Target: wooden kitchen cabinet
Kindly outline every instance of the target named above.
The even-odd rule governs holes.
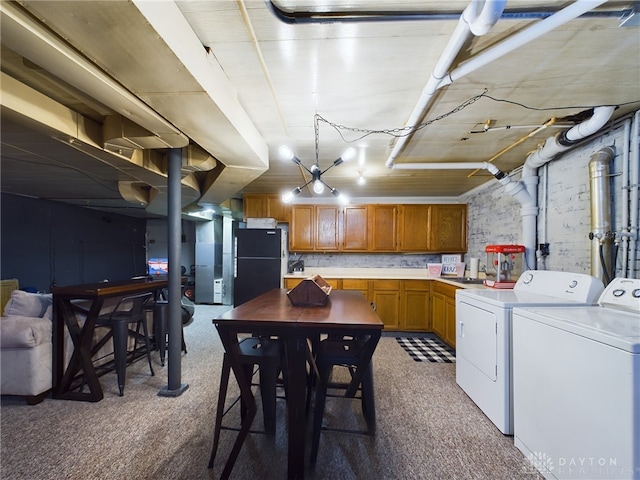
[[[430,303],[430,281],[426,280],[404,280],[402,283],[401,308],[399,329],[403,331],[430,331],[431,327],[430,316],[431,318]]]
[[[320,252],[387,252],[428,253],[465,253],[467,248],[467,208],[465,204],[407,204],[403,205],[387,204],[372,204],[368,205],[352,205],[341,207],[330,205],[293,205],[288,214],[290,221],[290,251],[297,252],[311,251]]]
[[[437,335],[451,347],[455,349],[456,334],[455,293],[458,287],[438,282],[433,282],[431,290],[431,319],[433,332]]]
[[[370,292],[370,280],[366,279],[354,279],[351,278],[347,279],[341,279],[341,289],[346,290],[354,290],[362,292],[365,298],[369,301],[371,297]]]
[[[290,218],[289,241],[289,248],[290,252],[313,251],[315,247],[315,207],[312,205],[295,205],[291,207]]]
[[[342,242],[342,251],[358,251],[363,252],[367,251],[369,243],[368,228],[368,217],[369,207],[366,205],[351,205],[343,207]]]
[[[315,238],[315,251],[336,251],[340,249],[339,238],[339,221],[340,207],[328,205],[317,205],[315,208],[315,229],[316,233]]]
[[[303,281],[306,277],[302,276],[299,278],[285,278],[284,281],[284,288],[288,289],[288,290],[293,288],[295,287]]]
[[[430,205],[422,204],[400,205],[399,243],[400,251],[405,252],[425,252],[429,251],[429,234],[430,212]]]
[[[383,323],[386,330],[399,330],[400,321],[400,280],[387,280],[377,279],[371,281],[371,299],[377,314]]]
[[[243,197],[243,216],[245,220],[248,218],[274,218],[279,222],[287,223],[289,220],[290,205],[284,204],[279,196],[275,195],[257,194],[245,194]]]
[[[368,241],[367,250],[374,252],[394,252],[398,250],[397,233],[397,214],[398,206],[382,204],[380,205],[369,205],[368,214]]]
[[[340,211],[338,206],[324,205],[295,205],[291,207],[290,215],[289,246],[290,252],[318,251],[322,252],[327,251],[338,251],[340,247],[338,232]]]
[[[467,204],[436,204],[431,206],[429,234],[429,251],[435,252],[452,253],[465,253],[467,250]]]

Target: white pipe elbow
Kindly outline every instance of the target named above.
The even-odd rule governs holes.
[[[463,13],[463,17],[468,24],[471,32],[476,36],[480,36],[489,32],[495,25],[502,15],[503,11],[506,6],[506,0],[486,0],[482,8],[478,13],[478,2],[474,1],[467,7]]]
[[[612,115],[615,108],[614,106],[606,106],[604,107],[598,107],[594,109],[594,112],[590,119],[577,125],[566,132],[565,138],[571,142],[575,142],[591,135],[595,133],[603,127],[608,122]]]

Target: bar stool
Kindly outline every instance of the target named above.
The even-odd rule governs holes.
[[[275,434],[276,406],[276,389],[281,368],[281,359],[282,349],[280,340],[269,338],[249,337],[243,339],[238,342],[239,351],[238,360],[244,371],[245,378],[251,380],[256,364],[259,369],[259,383],[261,395],[264,424],[264,433]],[[246,407],[239,396],[225,411],[226,396],[231,368],[229,353],[224,352],[223,362],[214,432],[213,443],[208,467],[212,469],[218,446],[221,429],[239,431],[239,428],[230,427],[222,425],[222,419],[236,403],[240,402],[241,412],[241,419],[245,417]],[[241,445],[236,441],[223,472],[222,477],[226,478],[231,472],[240,449]]]
[[[375,435],[376,423],[372,359],[367,364],[363,373],[362,379],[357,386],[353,384],[353,377],[364,353],[366,340],[351,337],[345,338],[329,337],[314,345],[313,357],[316,368],[317,379],[315,389],[316,393],[313,417],[313,426],[310,465],[315,466],[319,446],[320,434],[322,430]],[[354,398],[360,398],[363,415],[367,425],[367,431],[352,430],[324,427],[322,425],[326,400],[327,396],[331,397]],[[334,367],[346,367],[352,378],[352,382],[348,383],[330,382],[331,377]],[[328,389],[344,390],[344,395],[329,394]],[[359,397],[350,395],[350,390],[361,392]]]
[[[117,375],[119,391],[119,396],[123,396],[124,387],[126,378],[126,369],[128,350],[127,345],[129,336],[134,338],[134,345],[130,361],[134,361],[139,340],[143,340],[146,348],[146,354],[152,377],[154,373],[150,355],[151,351],[148,330],[144,309],[147,302],[153,297],[151,292],[121,297],[113,311],[107,314],[99,316],[96,320],[96,326],[107,327],[109,331],[92,349],[92,356],[111,338],[113,339],[115,368]],[[129,327],[134,324],[136,325],[135,331]],[[142,326],[142,335],[139,331]]]
[[[161,367],[165,364],[167,341],[169,307],[169,302],[166,300],[156,300],[145,305],[145,309],[152,312],[153,324],[153,333],[154,343],[159,352]],[[182,314],[181,325],[181,349],[186,355],[187,349],[184,337],[184,332],[185,316],[185,311],[181,310]],[[186,321],[190,320],[191,316],[187,317]]]

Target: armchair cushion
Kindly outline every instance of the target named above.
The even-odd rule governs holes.
[[[14,290],[11,295],[10,299],[5,306],[4,315],[6,317],[14,316],[25,317],[35,317],[52,319],[52,294],[43,294],[31,293],[20,290]]]
[[[0,346],[2,349],[9,348],[33,348],[43,343],[51,343],[52,329],[52,321],[46,318],[18,316],[13,315],[9,317],[2,317],[1,322]]]

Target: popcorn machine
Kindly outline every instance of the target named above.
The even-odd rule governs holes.
[[[485,249],[487,257],[486,263],[487,267],[486,274],[485,285],[493,288],[512,289],[523,270],[523,255],[526,249],[521,245],[487,245]]]

